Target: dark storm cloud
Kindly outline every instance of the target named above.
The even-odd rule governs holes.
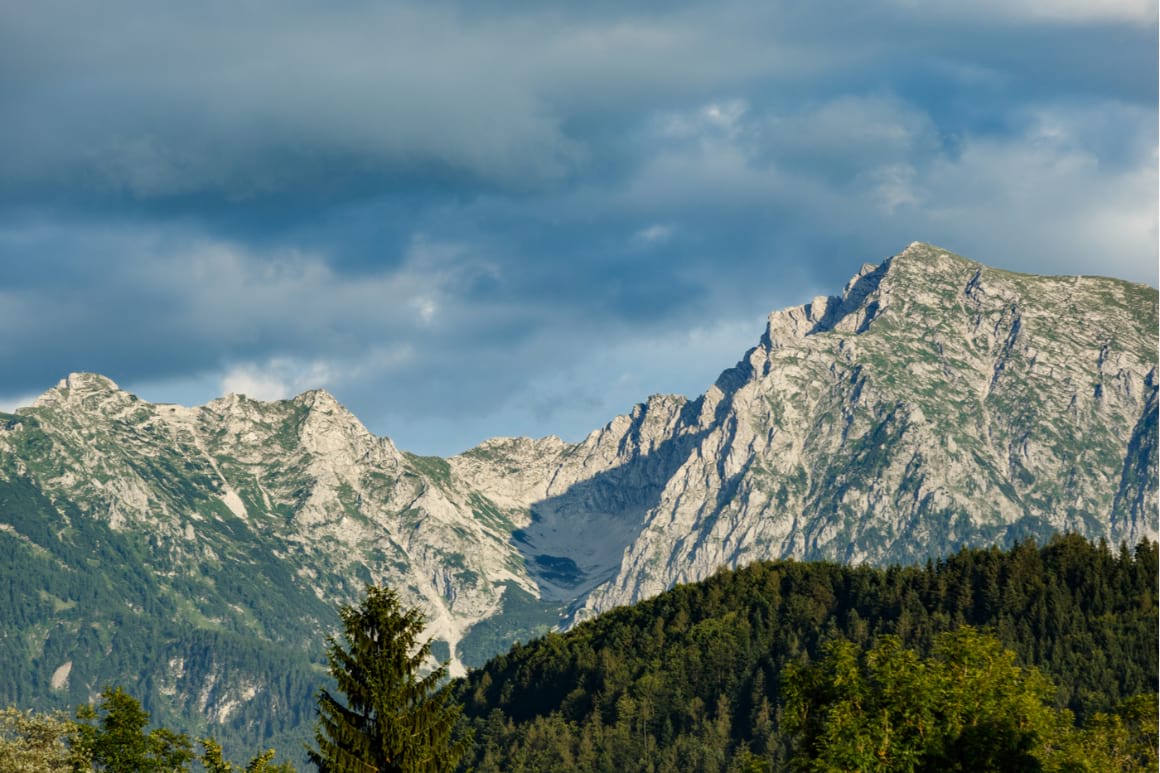
[[[1106,47],[1071,25],[1031,26],[969,20],[943,24],[940,15],[907,13],[888,4],[832,9],[731,4],[681,7],[666,13],[555,9],[486,15],[449,5],[209,3],[190,5],[145,2],[90,5],[49,1],[3,14],[4,122],[0,138],[22,152],[5,155],[2,178],[7,196],[181,202],[194,209],[284,195],[321,199],[399,184],[537,191],[617,161],[600,140],[601,128],[634,122],[650,110],[716,99],[722,92],[751,93],[756,101],[872,87],[943,67],[940,82],[915,82],[926,98],[962,76],[956,65],[1005,79],[1008,101],[1088,86],[1094,93],[1152,99],[1154,78],[1134,65],[1155,41],[1135,28],[1109,30]],[[1076,56],[1085,46],[1100,56]]]
[[[228,388],[270,397],[325,384],[372,424],[414,450],[449,452],[490,434],[583,432],[655,390],[700,391],[757,339],[767,310],[838,289],[863,260],[878,260],[921,238],[1010,269],[1111,274],[1156,284],[1156,11],[1153,3],[1026,0],[1003,2],[756,3],[536,4],[221,2],[186,4],[124,0],[96,5],[44,0],[0,15],[0,203],[0,348],[14,365],[0,372],[0,396],[9,406],[79,368],[103,372],[155,399],[205,400]]]
[[[154,200],[211,193],[232,201],[245,201],[318,183],[326,190],[360,183],[368,176],[419,178],[446,176],[449,186],[472,182],[532,191],[566,176],[588,161],[583,142],[568,136],[562,124],[591,111],[632,107],[643,94],[675,97],[768,70],[790,55],[763,54],[755,40],[739,41],[738,59],[712,64],[719,40],[705,39],[678,19],[575,20],[559,13],[491,18],[468,17],[448,5],[348,4],[336,8],[307,5],[211,3],[194,7],[147,3],[82,6],[49,2],[5,15],[5,140],[19,142],[24,152],[7,160],[4,178],[15,192],[42,190]]]

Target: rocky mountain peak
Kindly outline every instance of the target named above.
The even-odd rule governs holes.
[[[83,372],[74,372],[59,381],[56,386],[48,390],[36,399],[32,406],[39,408],[58,406],[78,407],[87,410],[95,410],[110,403],[121,404],[137,401],[136,397],[124,391],[112,380],[100,374]]]
[[[858,333],[864,332],[880,310],[880,305],[876,300],[879,287],[892,265],[892,259],[888,259],[879,264],[866,264],[849,280],[840,296],[818,296],[808,303],[773,312],[769,316],[766,330],[760,344],[768,350],[776,350],[810,335],[840,329],[845,332]]]
[[[350,413],[330,392],[323,388],[318,388],[306,391],[293,398],[292,402],[320,411],[328,413]]]
[[[933,289],[957,291],[973,273],[978,273],[982,266],[936,246],[921,242],[913,242],[902,252],[877,264],[867,263],[846,283],[841,295],[816,297],[808,303],[776,311],[770,314],[760,346],[770,351],[777,350],[811,335],[828,332],[836,332],[856,335],[866,332],[876,320],[898,302],[907,307],[911,301],[927,297]]]
[[[234,394],[197,408],[149,405],[96,374],[72,374],[25,411],[31,420],[0,425],[0,502],[41,502],[43,511],[25,516],[0,508],[0,537],[82,533],[148,540],[117,557],[142,555],[159,598],[178,598],[182,626],[228,625],[249,635],[263,609],[249,607],[251,586],[276,602],[262,624],[268,636],[281,637],[289,617],[301,617],[293,637],[305,643],[333,619],[333,604],[350,601],[366,579],[388,582],[429,614],[430,634],[456,669],[479,662],[516,640],[756,559],[789,557],[875,563],[921,560],[960,548],[1073,531],[1114,542],[1157,535],[1157,293],[1150,287],[1094,277],[1040,277],[988,268],[931,245],[916,242],[892,258],[862,266],[838,292],[771,314],[762,340],[697,399],[655,394],[575,444],[556,438],[495,438],[448,460],[400,452],[368,429],[325,389],[267,403]],[[97,577],[109,563],[91,565],[65,544],[60,558]],[[73,679],[87,690],[101,682],[78,663]],[[221,705],[246,706],[254,695],[232,692]],[[193,673],[187,695],[198,695],[205,680]]]

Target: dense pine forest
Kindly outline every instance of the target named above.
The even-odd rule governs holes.
[[[652,600],[613,611],[572,629],[521,645],[439,690],[442,672],[423,667],[431,646],[417,647],[424,620],[419,610],[401,608],[393,590],[371,586],[360,608],[342,607],[345,636],[329,640],[330,685],[319,699],[324,708],[310,757],[320,770],[451,770],[492,771],[695,771],[850,770],[1141,771],[1157,767],[1158,549],[1151,541],[1113,551],[1075,536],[1060,536],[1040,548],[1029,540],[1008,550],[973,549],[921,567],[866,568],[824,563],[764,562],[673,589]],[[239,771],[212,736],[195,739],[163,725],[148,729],[150,716],[133,696],[110,686],[95,704],[81,704],[73,717],[10,709],[0,712],[0,769],[28,771]],[[304,751],[293,744],[280,750],[248,749],[246,771],[290,771]]]
[[[570,631],[519,645],[451,687],[466,708],[464,728],[474,732],[474,747],[463,767],[481,771],[595,770],[626,771],[784,769],[793,757],[784,696],[787,673],[834,651],[831,642],[842,641],[864,653],[886,637],[923,658],[933,655],[942,634],[969,625],[990,633],[1020,666],[1036,666],[1049,681],[1048,705],[1073,712],[1076,723],[1099,724],[1127,706],[1155,710],[1155,700],[1128,700],[1157,691],[1157,545],[1150,542],[1116,551],[1067,535],[1040,547],[1029,541],[1009,549],[968,550],[921,567],[878,569],[822,563],[761,563],[672,590],[652,600],[605,614]],[[1136,722],[1154,734],[1155,721]]]

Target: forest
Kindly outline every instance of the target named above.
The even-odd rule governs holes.
[[[320,770],[626,771],[922,770],[1156,770],[1157,760],[1157,543],[1114,549],[1073,536],[1058,536],[1042,547],[1028,540],[1009,549],[972,549],[920,566],[881,569],[788,561],[758,563],[677,588],[634,606],[617,609],[571,629],[516,646],[464,677],[439,686],[443,671],[426,672],[421,664],[431,647],[421,643],[422,615],[400,608],[392,591],[371,586],[362,608],[341,610],[345,638],[330,640],[327,656],[333,681],[319,685],[319,724],[310,758]],[[83,704],[73,717],[10,709],[0,714],[0,770],[231,770],[282,771],[303,757],[298,749],[255,750],[244,767],[225,760],[215,739],[203,738],[197,755],[188,736],[159,727],[147,731],[148,714],[126,693],[110,687],[96,704]],[[136,762],[126,767],[120,754],[131,746]]]
[[[1115,551],[1074,536],[1059,536],[1040,548],[1028,540],[1009,549],[969,549],[923,566],[881,569],[824,563],[762,562],[675,589],[635,606],[613,610],[566,633],[555,633],[512,649],[450,687],[464,707],[465,727],[475,738],[465,766],[480,771],[586,770],[631,771],[785,769],[795,758],[794,740],[803,741],[786,711],[787,676],[834,653],[834,643],[843,642],[847,659],[889,641],[920,659],[935,656],[942,635],[969,626],[986,633],[1012,654],[1012,665],[1036,669],[1050,686],[1046,707],[1070,714],[1072,726],[1096,725],[1145,704],[1155,714],[1157,683],[1157,546],[1153,541]],[[1144,723],[1154,737],[1143,745],[1154,748],[1155,719]]]

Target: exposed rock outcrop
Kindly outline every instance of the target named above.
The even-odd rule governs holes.
[[[840,294],[772,313],[759,343],[700,397],[654,396],[581,440],[497,438],[450,460],[415,456],[372,434],[325,390],[267,404],[233,394],[197,408],[145,403],[97,374],[73,374],[16,415],[0,416],[0,485],[31,487],[54,506],[61,530],[80,517],[148,536],[142,566],[182,601],[189,626],[205,626],[235,614],[261,636],[277,639],[245,608],[244,580],[271,561],[291,580],[299,645],[317,648],[335,605],[358,598],[364,581],[386,581],[429,614],[429,629],[457,670],[527,636],[755,559],[787,557],[877,563],[920,560],[968,545],[999,543],[1066,530],[1116,542],[1157,535],[1157,291],[1104,278],[1029,276],[991,269],[929,245],[914,244],[892,259],[862,268]],[[243,691],[222,683],[218,705],[198,709],[226,716],[262,692],[251,678]],[[205,576],[207,565],[215,571],[191,597],[173,577]],[[0,532],[32,542],[15,524],[0,523]],[[320,605],[302,612],[307,595]]]

